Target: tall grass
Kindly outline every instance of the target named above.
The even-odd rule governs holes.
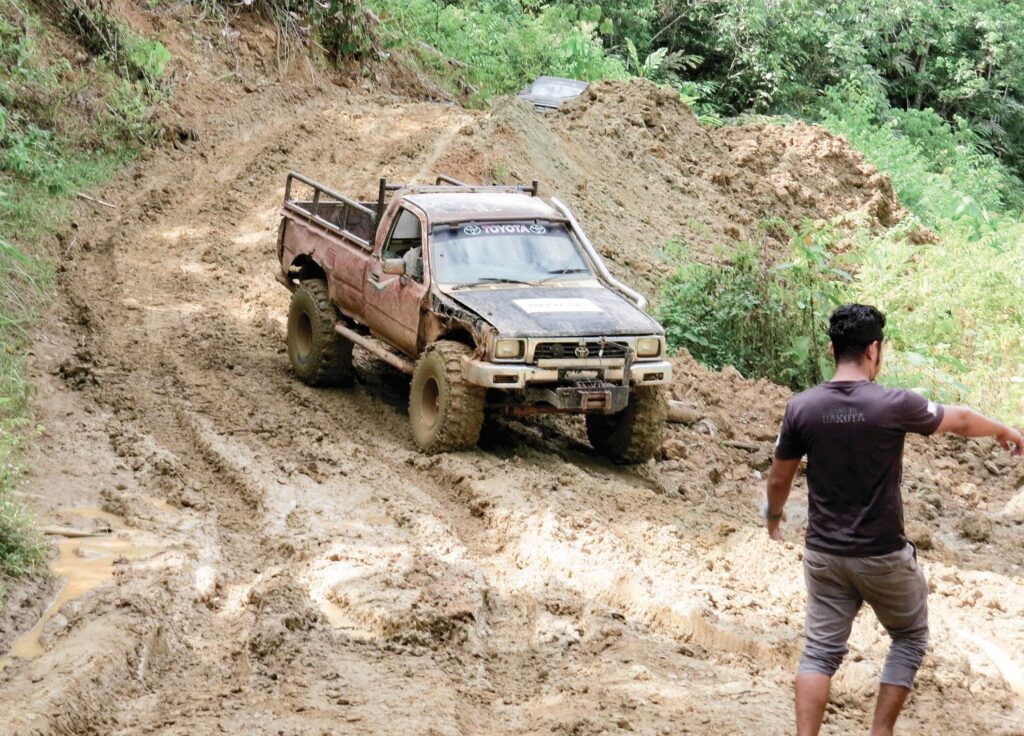
[[[41,282],[44,277],[38,264],[5,240],[0,240],[0,602],[2,602],[6,580],[29,571],[41,562],[43,549],[19,505],[14,502],[13,492],[21,471],[18,452],[29,425],[29,386],[25,377],[22,352],[28,340],[26,325],[35,311],[35,301],[42,292]]]

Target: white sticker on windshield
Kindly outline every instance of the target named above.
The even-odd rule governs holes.
[[[514,300],[515,304],[529,314],[544,313],[598,312],[603,311],[600,307],[589,299],[581,298],[538,298],[536,299],[522,299]]]
[[[523,223],[495,223],[482,225],[470,224],[463,227],[463,233],[470,236],[485,235],[518,234],[543,234],[547,233],[547,228],[537,223],[527,225]]]

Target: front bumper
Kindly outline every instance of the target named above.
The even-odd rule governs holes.
[[[621,360],[614,365],[607,365],[598,360],[592,361],[572,360],[560,367],[497,363],[467,358],[463,362],[463,377],[471,384],[493,389],[523,389],[529,384],[555,384],[598,376],[608,383],[622,383],[624,367]],[[670,384],[672,377],[672,366],[667,360],[666,361],[634,362],[630,367],[629,382],[632,386]]]

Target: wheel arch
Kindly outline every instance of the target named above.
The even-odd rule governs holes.
[[[309,254],[301,254],[292,261],[288,269],[288,276],[301,281],[312,279],[321,279],[327,282],[327,274],[323,267]]]

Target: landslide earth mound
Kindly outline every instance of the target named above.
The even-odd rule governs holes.
[[[788,236],[770,225],[775,218],[796,227],[806,220],[846,219],[872,227],[890,227],[904,215],[889,180],[843,140],[818,127],[800,123],[785,126],[766,123],[714,128],[703,125],[675,94],[643,80],[598,83],[557,112],[539,116],[530,105],[515,99],[500,101],[493,112],[463,129],[438,162],[438,170],[479,182],[540,180],[543,189],[560,197],[578,211],[593,242],[613,265],[643,285],[650,296],[657,296],[660,283],[679,263],[664,247],[673,238],[687,247],[686,257],[706,262],[723,260],[741,240],[761,244],[772,259],[789,256]]]
[[[27,490],[41,517],[88,531],[110,530],[118,550],[91,587],[44,623],[39,656],[11,660],[0,673],[1,734],[259,733],[447,734],[776,734],[790,728],[792,667],[799,651],[803,597],[798,544],[770,544],[757,517],[763,477],[787,391],[677,358],[673,397],[689,406],[693,421],[673,427],[659,460],[631,470],[611,465],[588,449],[579,423],[494,421],[478,450],[427,457],[414,452],[405,409],[409,381],[358,352],[356,386],[341,390],[312,390],[289,375],[283,335],[288,296],[272,279],[277,214],[287,169],[306,171],[342,190],[369,195],[378,176],[414,181],[441,172],[484,178],[503,160],[510,178],[538,178],[574,206],[623,277],[642,272],[652,290],[664,266],[651,249],[684,228],[708,259],[766,216],[831,217],[853,208],[869,211],[886,186],[842,144],[811,127],[704,130],[683,107],[642,85],[606,85],[557,116],[540,116],[513,101],[486,115],[390,94],[310,82],[305,67],[276,79],[274,45],[261,28],[243,28],[225,41],[237,56],[197,58],[193,78],[179,80],[173,110],[198,135],[153,153],[101,193],[117,210],[83,204],[61,244],[61,296],[38,339],[34,361],[42,435]],[[913,441],[907,473],[910,509],[933,588],[933,647],[902,725],[906,734],[1020,734],[1019,653],[1024,647],[1024,596],[1019,539],[1021,467],[982,443]],[[884,634],[865,616],[856,629],[828,718],[831,733],[863,732],[886,643]],[[787,532],[799,540],[802,496],[798,491]],[[87,562],[93,548],[83,542],[69,551]]]

